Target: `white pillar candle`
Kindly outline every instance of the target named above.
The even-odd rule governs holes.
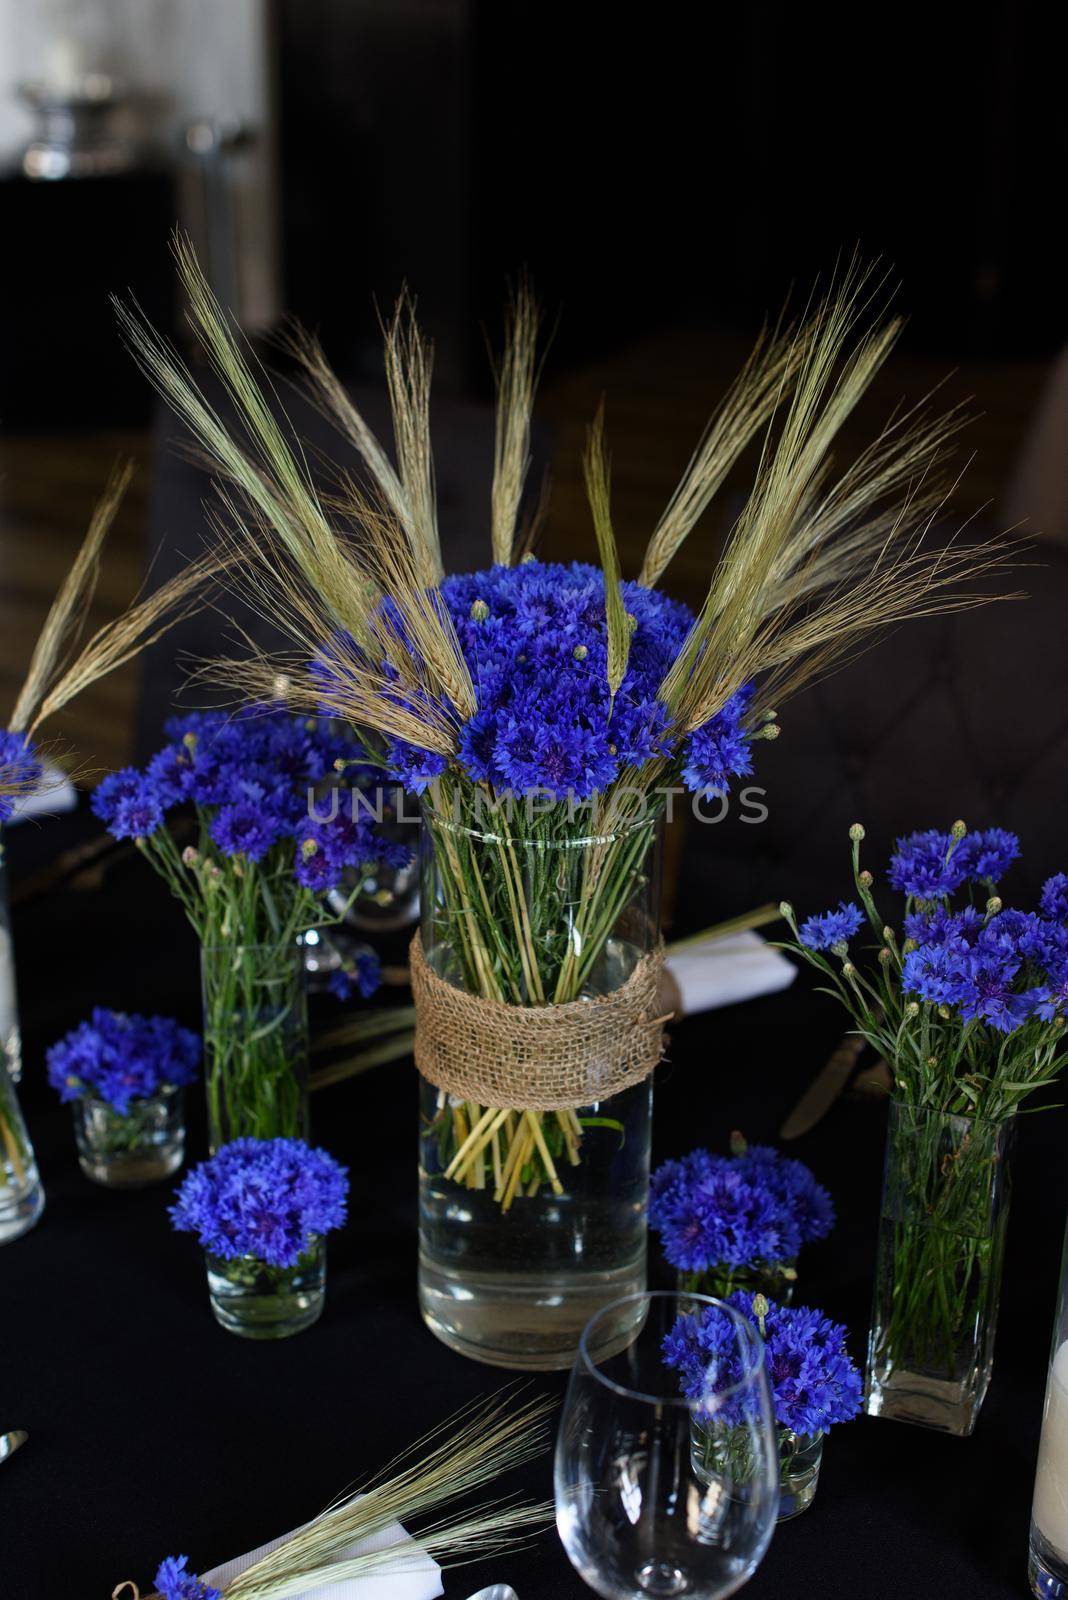
[[[1047,1387],[1033,1502],[1033,1520],[1043,1537],[1060,1557],[1068,1563],[1068,1339],[1058,1348],[1051,1364]]]

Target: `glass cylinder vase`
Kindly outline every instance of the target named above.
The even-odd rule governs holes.
[[[103,1099],[87,1094],[71,1103],[79,1163],[84,1174],[93,1181],[109,1188],[143,1188],[166,1179],[182,1165],[185,1144],[184,1091],[179,1085],[166,1085],[153,1095],[132,1100],[123,1114]]]
[[[5,1052],[0,1048],[0,1244],[19,1237],[35,1224],[44,1209],[44,1194],[37,1168],[34,1153],[20,1108],[15,1087],[8,1069]]]
[[[299,939],[283,944],[204,944],[201,954],[204,1031],[204,1064],[210,1151],[236,1138],[307,1138],[309,1126],[308,1091],[308,1033],[303,940]]]
[[[274,1267],[252,1256],[225,1259],[211,1255],[205,1256],[210,1302],[215,1319],[227,1330],[245,1338],[260,1340],[285,1338],[310,1326],[320,1317],[325,1301],[326,1261],[325,1240],[315,1236],[293,1267]]]
[[[420,1077],[420,1304],[425,1321],[443,1342],[474,1359],[514,1369],[552,1369],[570,1366],[583,1328],[602,1307],[644,1290],[652,1094],[650,1070],[660,1049],[654,976],[645,1022],[657,1021],[651,1058],[624,1087],[612,1088],[611,1044],[583,1027],[606,1015],[597,1005],[628,994],[654,970],[659,946],[659,828],[650,819],[598,835],[555,811],[521,833],[513,817],[491,829],[463,826],[437,809],[423,812],[421,957],[436,983],[493,1005],[431,1006],[416,984],[418,1065],[446,1056],[499,1054],[501,1090],[463,1090]],[[599,1338],[619,1349],[637,1330],[626,1320],[640,1301],[623,1299],[617,1322],[598,1322]],[[573,1092],[557,1097],[524,1093],[547,1075],[567,1082]]]
[[[990,1380],[1010,1194],[1009,1160],[1015,1120],[994,1122],[931,1111],[892,1100],[890,1108],[873,1312],[866,1372],[866,1409],[870,1415],[890,1417],[962,1436],[972,1432]]]
[[[1059,1296],[1054,1322],[1033,1499],[1029,1543],[1029,1581],[1036,1600],[1064,1600],[1068,1593],[1068,1230],[1062,1253]]]
[[[822,1457],[824,1433],[798,1435],[785,1427],[777,1427],[776,1434],[779,1490],[776,1520],[782,1522],[798,1516],[811,1505],[816,1493]],[[745,1430],[736,1426],[727,1426],[695,1416],[692,1425],[692,1467],[700,1482],[708,1486],[721,1479],[729,1463],[735,1475],[744,1481],[747,1475],[746,1451],[749,1445]]]

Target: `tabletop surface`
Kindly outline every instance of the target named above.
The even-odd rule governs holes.
[[[351,1168],[350,1224],[330,1241],[327,1308],[315,1328],[279,1344],[248,1343],[222,1332],[209,1313],[201,1254],[189,1237],[172,1234],[165,1215],[172,1185],[133,1193],[109,1192],[84,1180],[76,1164],[70,1113],[44,1085],[43,1050],[98,1003],[198,1019],[196,947],[149,866],[129,854],[99,882],[37,895],[15,906],[15,935],[27,1065],[21,1092],[47,1191],[47,1212],[32,1233],[0,1250],[0,1428],[26,1428],[30,1442],[0,1470],[0,1591],[6,1600],[104,1600],[123,1578],[147,1588],[161,1556],[182,1551],[202,1571],[296,1525],[462,1405],[507,1383],[508,1375],[452,1354],[423,1327],[416,1303],[415,1071],[408,1060],[320,1093],[313,1104],[314,1136]],[[804,1516],[780,1529],[746,1592],[752,1599],[835,1594],[983,1599],[1025,1595],[1028,1520],[1066,1199],[1063,1112],[1021,1118],[994,1380],[974,1436],[966,1441],[866,1416],[829,1436],[816,1502]],[[840,1036],[844,1019],[803,983],[787,993],[679,1024],[656,1080],[655,1160],[703,1143],[722,1150],[733,1127],[754,1141],[772,1141],[784,1116]],[[863,1359],[878,1217],[885,1106],[848,1097],[792,1149],[832,1191],[840,1218],[831,1238],[803,1254],[798,1298],[848,1323],[854,1357]],[[446,1574],[446,1596],[460,1600],[488,1581],[508,1580],[523,1600],[575,1600],[587,1593],[550,1529],[526,1550]],[[10,831],[10,857],[17,881],[92,828],[83,815]],[[500,1484],[543,1500],[552,1492],[549,1455]],[[533,1377],[526,1392],[562,1396],[567,1374]],[[203,1122],[192,1095],[191,1154],[204,1153]]]

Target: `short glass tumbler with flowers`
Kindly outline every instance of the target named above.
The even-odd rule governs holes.
[[[957,419],[896,419],[836,482],[828,472],[833,438],[893,345],[898,325],[857,331],[867,273],[852,270],[804,324],[761,342],[716,412],[650,538],[636,580],[623,582],[612,521],[610,467],[602,416],[593,421],[583,464],[599,565],[542,563],[531,553],[539,521],[525,494],[537,373],[539,313],[525,284],[514,295],[501,359],[486,570],[446,578],[439,535],[429,405],[432,353],[405,295],[384,332],[396,462],[373,434],[313,340],[294,333],[290,347],[317,402],[361,455],[366,481],[344,472],[327,498],[243,353],[186,245],[177,250],[195,332],[237,408],[238,424],[226,429],[191,372],[132,310],[122,320],[137,359],[213,460],[226,510],[226,549],[242,553],[242,577],[291,635],[291,653],[216,664],[218,681],[251,697],[280,694],[295,711],[324,711],[349,723],[390,775],[423,798],[422,929],[411,950],[420,1097],[420,1298],[427,1324],[455,1349],[503,1366],[566,1367],[592,1314],[644,1287],[651,1074],[662,1052],[656,839],[670,792],[720,793],[751,770],[752,742],[778,732],[773,706],[875,627],[937,604],[931,593],[991,565],[990,551],[925,547],[919,534],[943,495],[941,468]],[[747,445],[769,430],[754,482],[696,616],[657,585]],[[628,1334],[598,1323],[609,1342]],[[946,604],[977,601],[965,588]]]
[[[861,1411],[862,1379],[846,1348],[847,1329],[814,1309],[778,1305],[763,1295],[737,1291],[724,1302],[750,1319],[760,1332],[779,1441],[780,1481],[779,1521],[789,1520],[810,1506],[817,1489],[824,1437],[832,1426],[852,1419]],[[683,1394],[702,1405],[692,1424],[692,1464],[699,1479],[708,1486],[718,1478],[744,1482],[748,1473],[745,1455],[750,1434],[743,1424],[745,1402],[727,1315],[719,1304],[695,1302],[693,1310],[682,1313],[663,1343],[665,1364],[678,1369]]]
[[[326,1266],[325,1237],[345,1222],[348,1181],[346,1171],[331,1155],[300,1140],[241,1138],[221,1147],[212,1157],[187,1173],[170,1213],[174,1230],[194,1232],[205,1253],[210,1301],[216,1320],[227,1330],[249,1339],[277,1339],[299,1332],[319,1319],[325,1300]]]
[[[105,777],[93,796],[93,807],[116,838],[133,838],[179,900],[200,941],[204,1013],[205,1076],[211,1148],[237,1137],[303,1137],[307,1132],[307,1026],[302,939],[307,930],[338,922],[368,873],[385,854],[411,856],[406,846],[385,843],[377,834],[372,812],[361,803],[358,783],[337,781],[337,769],[354,763],[354,743],[324,718],[298,717],[272,707],[253,707],[238,713],[198,712],[168,723],[169,741],[141,773],[131,768]],[[189,804],[195,816],[195,840],[182,847],[167,818]],[[345,880],[345,902],[328,904],[325,897]]]
[[[872,898],[873,875],[860,866],[861,825],[850,829],[858,904],[849,902],[797,926],[790,906],[782,907],[796,935],[791,948],[818,969],[853,1017],[856,1028],[884,1057],[893,1075],[879,1248],[866,1377],[867,1411],[959,1434],[971,1433],[990,1380],[1009,1201],[1009,1157],[1017,1112],[1025,1099],[1054,1082],[1065,1059],[1065,1007],[1068,1002],[1068,879],[1062,873],[1046,882],[1037,912],[1008,908],[997,892],[997,883],[1020,852],[1016,836],[998,828],[973,832],[960,822],[947,831],[929,830],[899,840],[889,865],[889,886],[906,895],[900,931],[885,923]],[[848,945],[866,921],[876,937],[877,960],[865,971],[851,958]]]
[[[196,1080],[201,1054],[200,1037],[166,1017],[133,1015],[96,1007],[91,1016],[49,1049],[46,1057],[49,1082],[73,1109],[76,1145],[81,1169],[91,1180],[110,1187],[142,1187],[169,1177],[182,1163],[185,1142],[184,1087]]]
[[[827,1237],[836,1217],[830,1196],[805,1165],[768,1146],[748,1146],[742,1135],[734,1133],[729,1158],[699,1148],[681,1159],[666,1161],[653,1173],[650,1186],[649,1225],[658,1234],[665,1259],[677,1270],[679,1290],[725,1299],[736,1291],[759,1292],[788,1305],[797,1279],[797,1258],[803,1245]]]

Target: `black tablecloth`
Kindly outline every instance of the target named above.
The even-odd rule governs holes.
[[[37,896],[16,908],[16,939],[27,1063],[23,1095],[47,1191],[47,1213],[30,1235],[0,1249],[0,1429],[26,1427],[31,1442],[0,1470],[0,1593],[4,1600],[103,1600],[127,1576],[147,1587],[162,1555],[186,1551],[201,1570],[290,1529],[463,1403],[498,1386],[504,1375],[448,1352],[421,1324],[415,1296],[415,1080],[410,1062],[386,1068],[315,1097],[315,1137],[351,1166],[351,1224],[330,1243],[327,1311],[315,1328],[280,1344],[252,1344],[227,1335],[211,1320],[199,1249],[167,1226],[169,1188],[112,1194],[85,1181],[76,1165],[69,1113],[44,1086],[43,1049],[97,1003],[167,1013],[198,1021],[196,948],[177,911],[145,863],[130,855],[96,885]],[[1028,1515],[1066,1197],[1063,1114],[1022,1118],[994,1382],[973,1438],[963,1441],[868,1417],[836,1430],[827,1442],[816,1503],[802,1518],[781,1528],[747,1592],[753,1599],[803,1595],[989,1597],[1024,1595]],[[767,1141],[843,1029],[840,1013],[803,983],[785,994],[689,1021],[674,1030],[670,1061],[657,1071],[655,1145],[658,1159],[703,1142],[723,1148],[732,1126]],[[840,1217],[832,1237],[803,1256],[801,1298],[848,1322],[858,1360],[866,1337],[886,1115],[881,1105],[846,1099],[794,1148],[834,1193]],[[530,1550],[446,1575],[449,1600],[492,1580],[510,1580],[523,1600],[578,1599],[585,1591],[550,1530]],[[82,816],[12,830],[9,847],[16,872],[39,865],[92,825]],[[549,1456],[505,1484],[544,1499],[552,1482]],[[531,1390],[562,1394],[564,1375],[532,1380]],[[190,1117],[193,1152],[203,1151],[202,1121]]]

